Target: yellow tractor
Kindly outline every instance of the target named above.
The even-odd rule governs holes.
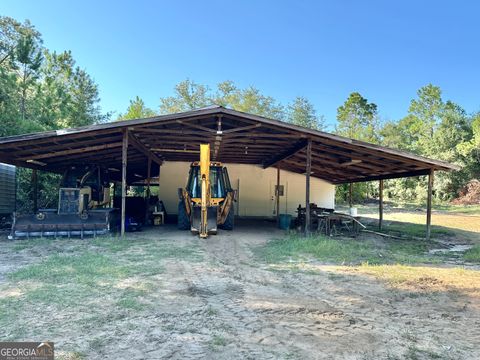
[[[234,224],[234,209],[233,202],[235,201],[236,193],[231,187],[227,169],[219,162],[210,161],[210,144],[200,144],[200,161],[193,162],[190,167],[189,177],[186,188],[179,188],[179,195],[180,200],[178,208],[178,228],[182,230],[186,230],[190,229],[193,233],[198,233],[201,238],[206,238],[210,234],[217,234],[217,227],[226,230],[233,230]]]

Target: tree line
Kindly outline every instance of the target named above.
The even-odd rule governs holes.
[[[462,169],[456,172],[438,172],[434,185],[434,196],[439,201],[447,201],[455,197],[460,189],[469,181],[480,177],[480,113],[469,114],[459,105],[450,100],[443,99],[440,87],[430,84],[418,89],[416,98],[411,100],[406,116],[398,120],[381,121],[377,105],[357,92],[351,93],[343,104],[338,107],[334,132],[339,135],[403,150],[460,165]],[[118,119],[133,119],[190,110],[215,104],[225,106],[236,110],[268,117],[319,130],[325,130],[325,118],[319,115],[312,103],[306,97],[298,97],[288,104],[283,105],[271,97],[263,94],[256,87],[238,88],[233,81],[220,82],[214,89],[187,79],[175,85],[173,96],[161,98],[158,111],[148,108],[142,99],[138,97],[131,101],[125,113],[120,115]],[[397,201],[414,202],[423,202],[426,197],[426,177],[409,178],[389,180],[385,182],[385,190],[387,197]],[[374,182],[354,184],[353,193],[354,201],[359,202],[378,196],[378,184]],[[348,185],[337,186],[337,200],[347,201]]]
[[[88,125],[111,121],[114,115],[101,112],[98,87],[89,74],[77,65],[70,51],[56,52],[48,50],[44,45],[40,32],[28,21],[21,22],[8,17],[0,17],[0,136],[16,135],[30,132]],[[417,95],[411,102],[405,117],[395,120],[384,121],[380,119],[377,105],[355,91],[338,108],[334,132],[340,135],[404,150],[430,157],[448,161],[463,166],[461,171],[449,173],[440,173],[436,178],[434,192],[436,200],[445,201],[455,197],[459,189],[472,179],[480,178],[480,113],[469,114],[459,105],[450,100],[443,99],[441,89],[437,86],[429,84],[417,90]],[[319,130],[326,130],[325,118],[318,113],[311,101],[305,97],[297,97],[287,104],[283,104],[252,86],[244,88],[239,87],[232,81],[224,81],[211,88],[188,79],[177,83],[171,96],[160,98],[158,109],[148,108],[139,96],[131,100],[125,112],[119,115],[115,120],[139,118],[190,110],[215,104]],[[426,184],[424,177],[385,181],[386,196],[401,201],[424,201]],[[55,204],[58,180],[55,175],[40,173],[39,178],[39,206],[51,206]],[[30,184],[31,170],[19,169],[18,197],[20,209],[32,207],[32,190]],[[354,185],[354,201],[360,201],[377,196],[378,183],[361,183]],[[337,200],[346,200],[348,186],[337,186]]]
[[[8,136],[40,131],[88,125],[110,120],[108,114],[101,113],[98,87],[89,74],[77,65],[70,51],[53,52],[44,47],[41,33],[27,20],[22,23],[10,17],[0,17],[0,136]],[[56,206],[59,176],[39,171],[38,177],[39,191],[39,207]],[[18,210],[31,210],[33,205],[33,193],[31,185],[32,170],[18,169],[17,173],[18,185],[17,198]]]

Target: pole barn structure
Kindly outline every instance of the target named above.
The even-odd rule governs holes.
[[[383,199],[383,180],[397,178],[428,175],[427,239],[430,235],[432,190],[434,171],[443,171],[458,170],[457,166],[441,161],[427,158],[410,153],[306,128],[280,121],[216,106],[191,111],[148,118],[122,121],[70,129],[66,129],[0,138],[0,162],[43,171],[62,173],[71,166],[94,164],[113,170],[111,178],[122,183],[122,233],[125,225],[125,201],[126,187],[141,178],[149,182],[150,174],[157,174],[164,161],[198,161],[198,144],[210,143],[212,160],[226,163],[259,165],[265,169],[273,167],[279,170],[284,170],[305,175],[305,195],[306,217],[310,218],[310,177],[316,177],[333,184],[341,184],[379,180],[380,191]],[[384,219],[380,203],[380,219]]]

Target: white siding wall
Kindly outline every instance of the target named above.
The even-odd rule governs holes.
[[[276,183],[276,168],[264,169],[258,166],[237,164],[225,164],[228,170],[232,187],[239,190],[239,200],[235,205],[236,215],[243,216],[274,216],[275,204],[274,190]],[[161,166],[159,194],[165,205],[168,214],[177,214],[178,194],[177,189],[186,185],[190,163],[184,162],[166,162]],[[280,198],[280,213],[288,213],[295,215],[295,211],[299,204],[305,205],[305,176],[303,175],[282,170],[280,176],[280,184],[284,185],[285,193]],[[324,181],[311,177],[311,201],[321,207],[334,208],[334,200],[335,186]]]

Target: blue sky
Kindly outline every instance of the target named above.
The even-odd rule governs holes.
[[[278,1],[95,1],[1,0],[0,14],[13,17],[19,20],[30,19],[42,34],[46,48],[59,51],[70,49],[80,66],[88,71],[99,85],[103,111],[123,112],[128,105],[129,100],[138,95],[151,107],[157,109],[160,97],[170,95],[175,84],[187,78],[212,86],[228,78],[242,87],[252,85],[283,102],[288,102],[296,96],[305,96],[314,103],[319,114],[324,114],[329,123],[334,122],[337,107],[354,91],[358,91],[370,101],[376,102],[382,119],[397,119],[403,117],[418,88],[428,83],[439,84],[445,97],[460,104],[469,112],[480,110],[480,27],[478,21],[480,3],[476,1]]]

